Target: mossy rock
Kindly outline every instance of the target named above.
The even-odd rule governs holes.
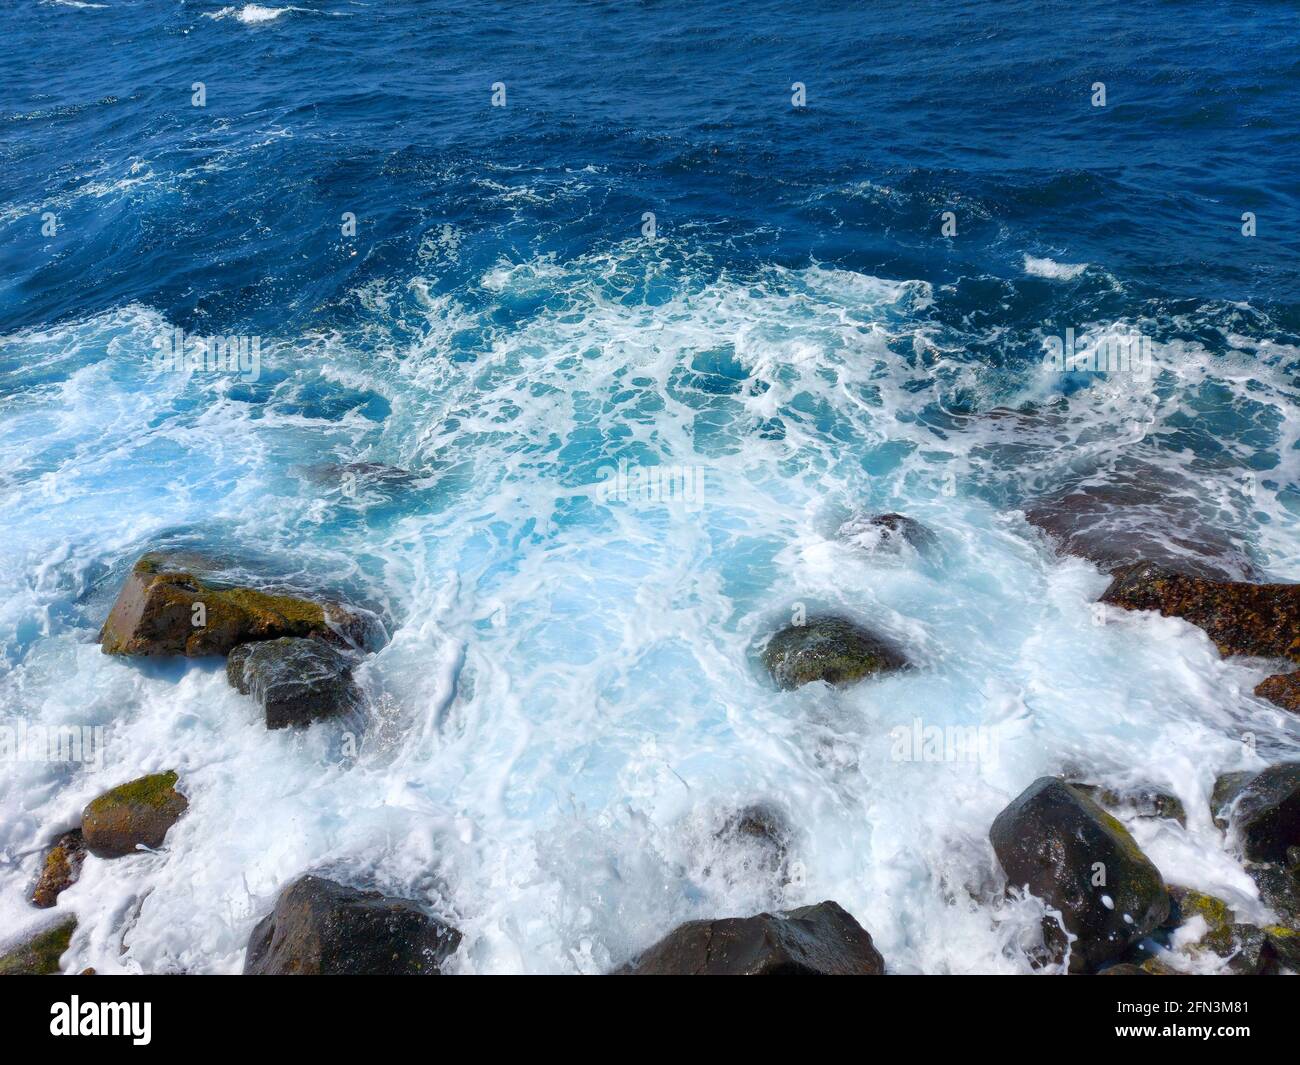
[[[845,618],[836,616],[810,617],[803,625],[790,625],[779,631],[770,639],[762,654],[763,662],[777,685],[783,689],[794,689],[813,681],[821,681],[836,686],[846,686],[871,675],[907,669],[909,663],[903,653],[886,640]]]
[[[1071,786],[1087,795],[1100,805],[1111,810],[1123,810],[1139,818],[1172,820],[1186,827],[1186,812],[1181,800],[1172,794],[1148,787],[1123,792],[1101,786],[1073,781],[1067,781]]]
[[[1191,948],[1193,952],[1208,950],[1221,957],[1230,957],[1237,948],[1234,937],[1235,914],[1225,901],[1214,896],[1192,889],[1174,886],[1169,889],[1178,917],[1177,924],[1182,925],[1198,915],[1207,923],[1207,931]]]
[[[1101,602],[1127,609],[1157,611],[1164,616],[1178,617],[1202,628],[1225,656],[1238,655],[1279,658],[1300,662],[1300,584],[1266,584],[1208,579],[1177,572],[1146,562],[1118,569]]]
[[[140,846],[153,849],[160,847],[168,831],[189,806],[186,798],[174,789],[179,777],[173,770],[146,776],[119,786],[92,800],[85,808],[82,819],[82,834],[88,851],[99,858],[116,858],[135,853]]]
[[[233,647],[243,643],[290,636],[303,637],[315,635],[329,640],[365,646],[370,626],[362,616],[333,604],[324,604],[293,595],[218,584],[181,569],[173,569],[163,556],[146,555],[134,565],[101,631],[101,648],[105,654],[129,656],[185,655],[191,657],[228,654]]]
[[[0,956],[0,975],[48,975],[60,973],[59,961],[68,948],[73,933],[78,925],[75,916],[71,916],[44,930]]]
[[[47,853],[40,877],[32,893],[32,903],[39,908],[48,908],[54,906],[60,893],[78,880],[86,850],[81,830],[72,830],[61,835]]]

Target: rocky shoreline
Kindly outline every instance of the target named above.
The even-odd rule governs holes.
[[[1271,924],[1240,923],[1226,901],[1165,879],[1114,813],[1187,821],[1179,799],[1150,789],[1121,794],[1081,781],[1046,775],[1032,782],[991,822],[988,839],[1010,895],[1032,895],[1048,907],[1041,942],[1028,953],[1030,964],[1082,974],[1161,975],[1180,971],[1148,946],[1176,943],[1185,957],[1221,959],[1220,971],[1255,974],[1300,973],[1300,763],[1280,763],[1256,771],[1222,774],[1216,782],[1209,812],[1277,920]],[[223,656],[229,685],[254,704],[271,730],[331,721],[363,734],[368,706],[352,671],[383,639],[378,619],[358,607],[279,589],[226,584],[188,559],[152,553],[133,565],[99,634],[103,653],[123,657]],[[413,899],[388,896],[367,885],[342,884],[305,870],[279,897],[249,936],[245,974],[439,974],[462,943],[462,934]],[[686,922],[614,970],[617,974],[883,974],[889,970],[867,930],[832,899],[790,910]],[[1204,630],[1223,656],[1244,655],[1300,667],[1300,585],[1252,583],[1207,566],[1109,558],[1098,560],[1113,578],[1099,601],[1109,607],[1182,619]],[[182,777],[165,769],[121,784],[87,803],[77,828],[60,830],[49,847],[30,901],[37,908],[59,910],[59,894],[77,881],[86,861],[115,861],[165,847],[168,832],[190,807]],[[855,618],[816,613],[771,633],[759,656],[775,688],[788,691],[816,681],[839,688],[915,667],[904,647]],[[941,541],[930,529],[901,514],[855,518],[840,529],[843,540],[865,550],[933,555]],[[57,920],[0,956],[0,974],[56,974],[76,928],[76,915],[61,912]],[[1285,711],[1300,712],[1300,670],[1280,669],[1254,691]],[[1063,551],[1088,555],[1087,540],[1059,526],[1072,507],[1057,502],[1035,521]],[[780,841],[770,816],[743,809],[732,818],[734,830]]]

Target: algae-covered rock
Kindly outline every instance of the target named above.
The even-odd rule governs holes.
[[[54,907],[59,894],[78,880],[86,850],[80,829],[61,834],[47,852],[40,877],[32,893],[32,903],[39,908]]]
[[[442,965],[459,946],[461,933],[426,913],[412,900],[385,896],[376,891],[362,891],[307,874],[283,889],[271,914],[258,923],[250,936],[244,969],[246,975],[440,975]]]
[[[1241,841],[1245,857],[1251,861],[1287,863],[1287,849],[1300,845],[1300,762],[1273,765],[1256,775],[1241,791],[1232,807],[1231,820],[1232,829]]]
[[[1180,573],[1146,562],[1118,569],[1100,601],[1124,609],[1157,611],[1164,616],[1181,618],[1205,630],[1222,654],[1282,658],[1300,661],[1300,584],[1263,584],[1209,579]]]
[[[1173,820],[1182,825],[1186,826],[1186,814],[1182,801],[1170,793],[1149,787],[1121,790],[1075,781],[1067,781],[1070,785],[1107,809],[1124,811],[1140,818]]]
[[[1169,915],[1170,899],[1158,869],[1146,857],[1120,822],[1083,794],[1058,778],[1040,777],[996,817],[989,837],[1011,887],[1024,888],[1061,912],[1066,930],[1078,938],[1071,945],[1070,969],[1074,972],[1091,972],[1107,962],[1120,958],[1129,946],[1161,925]]]
[[[835,902],[827,901],[778,914],[764,913],[752,917],[694,921],[683,924],[617,972],[621,975],[880,975],[885,965],[868,932]]]
[[[175,788],[178,778],[174,770],[146,776],[114,788],[91,801],[83,812],[81,829],[86,848],[91,854],[101,858],[116,858],[135,853],[140,845],[153,850],[160,847],[169,829],[187,809],[188,802]]]
[[[227,587],[173,567],[164,557],[147,555],[134,565],[101,631],[101,648],[106,654],[133,656],[183,655],[187,656],[224,655],[238,644],[287,636],[312,636],[363,646],[369,638],[371,623],[357,612],[295,596],[235,586]]]
[[[43,930],[25,941],[0,954],[0,975],[47,975],[59,973],[59,960],[67,950],[78,920],[71,916],[64,920]]]
[[[793,689],[812,681],[821,681],[838,686],[845,686],[868,676],[900,670],[909,666],[906,657],[888,641],[845,618],[827,615],[810,618],[802,625],[789,625],[772,636],[763,652],[763,661],[776,683],[783,689]]]
[[[1117,963],[1106,968],[1100,971],[1098,975],[1126,976],[1137,975],[1153,975],[1141,966],[1133,963]]]
[[[351,677],[351,662],[335,648],[318,639],[286,638],[241,645],[232,650],[227,659],[227,678],[241,693],[251,695],[264,712],[267,727],[271,729],[306,725],[316,721],[358,713],[363,696]]]
[[[1233,929],[1236,922],[1236,915],[1224,900],[1196,890],[1172,885],[1169,890],[1173,905],[1172,920],[1179,926],[1186,924],[1198,916],[1205,922],[1207,930],[1190,948],[1194,953],[1203,950],[1208,950],[1221,957],[1229,957],[1236,949]]]
[[[1254,690],[1255,695],[1269,701],[1282,708],[1292,712],[1300,713],[1300,671],[1270,676],[1258,684]]]

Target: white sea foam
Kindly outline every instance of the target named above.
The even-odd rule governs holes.
[[[1047,257],[1040,258],[1025,254],[1024,259],[1024,268],[1026,273],[1033,276],[1057,280],[1071,280],[1083,273],[1089,267],[1087,263],[1075,264],[1059,263]]]
[[[1170,878],[1252,903],[1250,881],[1226,853],[1205,808],[1214,774],[1296,749],[1294,722],[1251,697],[1259,666],[1220,658],[1202,632],[1172,619],[1091,611],[1106,579],[1087,563],[1054,558],[1011,511],[965,489],[988,471],[1005,427],[996,420],[937,435],[919,416],[934,394],[914,383],[930,372],[929,287],[829,269],[773,270],[762,279],[671,281],[671,252],[630,245],[578,263],[500,263],[481,282],[500,302],[562,292],[564,300],[506,326],[418,279],[357,293],[371,314],[424,320],[421,338],[401,346],[328,334],[263,342],[263,373],[292,372],[256,406],[220,376],[157,374],[150,341],[171,325],[140,306],[5,339],[12,362],[0,411],[0,496],[8,521],[0,578],[0,706],[28,723],[105,725],[108,744],[98,765],[0,764],[0,929],[47,919],[23,903],[42,848],[100,790],[151,770],[176,767],[191,806],[158,853],[87,865],[58,907],[80,915],[67,966],[102,971],[238,972],[249,931],[287,881],[310,868],[419,899],[465,932],[458,972],[599,972],[619,963],[682,920],[836,899],[869,928],[893,972],[1021,972],[1043,908],[1035,900],[1006,901],[986,834],[996,812],[1038,775],[1071,770],[1112,786],[1141,783],[1171,789],[1190,811],[1187,829],[1134,821],[1135,832]],[[388,611],[394,638],[358,672],[382,725],[354,765],[337,764],[328,727],[268,733],[216,663],[135,664],[102,656],[93,640],[115,585],[103,570],[181,526],[207,528],[229,545],[273,551],[322,583],[345,585]],[[800,604],[858,615],[906,645],[919,670],[844,690],[773,691],[754,661],[756,645]],[[1043,450],[1005,476],[1038,477],[1086,449],[1104,463],[1106,426],[1130,404],[1162,420],[1191,403],[1218,363],[1187,345],[1150,396],[1101,387],[1076,394],[1050,428],[1019,427],[1016,444]],[[429,476],[437,488],[419,506],[349,522],[337,499],[291,471],[329,457],[393,462]],[[598,468],[619,458],[703,466],[705,504],[698,510],[592,502]],[[723,875],[739,861],[712,829],[729,810],[762,800],[789,822],[798,878]],[[833,535],[852,512],[900,510],[930,525],[942,543],[936,560],[872,555]],[[916,722],[997,730],[996,762],[895,760],[893,733]],[[294,390],[306,378],[384,397],[389,418],[314,416]],[[1261,359],[1252,382],[1223,379],[1235,398],[1283,407],[1287,381]],[[486,330],[475,361],[451,361],[447,346],[465,328]],[[1300,575],[1294,542],[1277,534],[1274,572]],[[622,295],[648,280],[672,292],[651,307]],[[1252,506],[1277,523],[1286,513],[1266,485]],[[783,434],[756,431],[780,416]],[[1046,387],[1031,371],[1024,394]]]

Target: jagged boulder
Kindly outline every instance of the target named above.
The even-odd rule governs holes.
[[[1273,765],[1252,778],[1241,791],[1232,806],[1231,827],[1240,840],[1245,857],[1253,862],[1271,862],[1286,863],[1288,849],[1300,845],[1300,762]]]
[[[252,697],[263,710],[267,727],[271,729],[307,725],[314,721],[356,714],[362,706],[362,694],[352,678],[350,660],[335,648],[317,638],[284,638],[239,645],[227,657],[227,679],[238,691]]]
[[[32,895],[32,903],[39,908],[49,908],[55,905],[59,894],[78,880],[86,849],[81,830],[77,829],[64,833],[57,838],[46,854],[41,873]]]
[[[353,888],[307,874],[283,889],[271,914],[256,924],[249,941],[243,973],[250,975],[440,975],[442,966],[462,941],[459,932],[428,914],[414,901]]]
[[[772,636],[762,654],[763,661],[778,686],[784,689],[794,689],[812,681],[823,681],[834,686],[846,686],[868,676],[905,669],[909,661],[892,643],[846,618],[830,615],[811,617],[802,625],[791,624]]]
[[[1169,915],[1170,899],[1160,873],[1139,848],[1122,824],[1082,793],[1056,777],[1040,777],[998,815],[990,831],[991,842],[1011,888],[1024,888],[1061,912],[1066,930],[1078,938],[1071,944],[1070,969],[1075,972],[1091,972],[1107,962],[1118,959],[1132,943],[1159,927]]]
[[[687,922],[617,972],[623,975],[880,975],[885,965],[868,932],[834,901],[828,901],[778,914],[762,913],[752,917]]]
[[[142,777],[112,789],[91,801],[83,810],[81,831],[87,851],[97,857],[109,859],[134,854],[140,846],[155,850],[161,846],[168,831],[188,807],[187,799],[174,788],[179,779],[174,770]]]
[[[1205,630],[1222,654],[1282,658],[1300,662],[1300,584],[1262,584],[1208,579],[1180,573],[1146,562],[1118,569],[1100,601],[1124,609],[1157,611],[1164,616],[1181,618]]]
[[[101,631],[101,648],[106,654],[130,656],[183,655],[187,656],[224,655],[238,644],[287,636],[314,636],[362,647],[373,641],[374,621],[360,613],[332,603],[320,603],[293,595],[268,592],[241,586],[225,586],[177,567],[164,556],[146,555],[133,566]]]
[[[0,975],[50,975],[59,973],[61,956],[67,951],[73,933],[77,926],[76,918],[71,916],[45,929],[0,954]]]

